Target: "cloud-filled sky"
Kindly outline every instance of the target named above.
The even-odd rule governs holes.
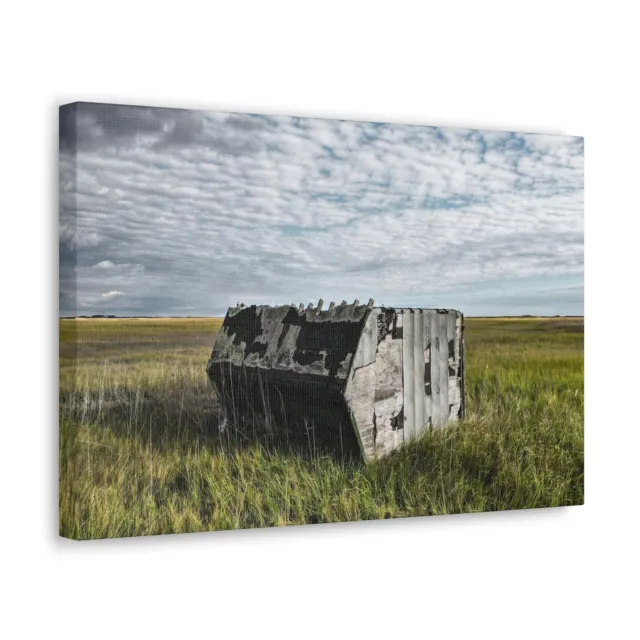
[[[235,302],[276,304],[357,299],[391,306],[454,307],[468,315],[583,314],[583,138],[334,120],[79,103],[60,110],[60,316],[97,314],[202,316],[221,315]]]

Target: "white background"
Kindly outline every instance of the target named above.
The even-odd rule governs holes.
[[[2,223],[0,233],[2,268],[1,457],[0,628],[5,638],[326,637],[410,637],[511,638],[638,637],[638,550],[638,484],[637,337],[639,125],[637,24],[629,3],[545,2],[348,3],[344,2],[110,2],[5,3],[2,12]],[[238,532],[79,543],[57,539],[57,285],[56,170],[57,105],[82,100],[449,125],[583,135],[586,140],[586,398],[586,506],[576,508]]]

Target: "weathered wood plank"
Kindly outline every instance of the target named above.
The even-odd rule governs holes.
[[[466,382],[465,377],[466,357],[465,352],[464,325],[464,314],[460,312],[460,323],[461,321],[460,330],[460,376],[461,378],[460,383],[461,405],[460,417],[464,419],[466,415],[466,403],[465,386]]]
[[[353,369],[368,365],[374,362],[376,357],[377,341],[377,315],[374,313],[370,313],[366,321],[357,346],[353,364]]]
[[[404,407],[405,440],[411,438],[415,433],[415,398],[413,381],[414,371],[414,314],[409,310],[404,310],[403,315],[403,385]]]
[[[461,315],[454,311],[449,311],[448,324],[449,352],[449,391],[448,398],[449,406],[448,419],[454,421],[458,419],[458,415],[460,411],[461,397],[460,356],[461,326]]]
[[[447,337],[447,313],[434,312],[432,327],[433,332],[432,335],[431,366],[433,398],[433,417],[432,422],[434,427],[441,427],[446,423],[448,416],[448,392]]]
[[[353,370],[349,384],[345,392],[345,398],[348,404],[351,414],[354,428],[356,429],[365,459],[373,459],[376,454],[374,427],[374,399],[375,379],[375,364],[371,364]]]
[[[424,413],[424,349],[423,345],[424,327],[424,315],[420,309],[414,311],[413,318],[414,322],[413,331],[413,378],[412,383],[415,401],[413,434],[418,435],[423,431],[425,422]]]
[[[402,363],[402,339],[393,339],[392,333],[388,333],[379,344],[375,364],[375,396],[374,394],[376,437],[376,455],[381,456],[387,455],[403,441],[404,435],[404,424],[402,412],[403,402]]]
[[[429,310],[423,310],[424,321],[423,322],[423,355],[422,359],[423,367],[422,378],[423,390],[424,418],[425,428],[429,428],[433,422],[433,407],[431,365],[431,343],[433,316],[433,311]]]

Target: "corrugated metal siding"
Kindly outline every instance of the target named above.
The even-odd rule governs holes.
[[[461,409],[462,396],[461,381],[462,331],[461,316],[458,312],[449,310],[436,310],[404,309],[403,314],[403,353],[404,435],[405,439],[416,436],[427,427],[440,428],[450,420],[456,420]]]

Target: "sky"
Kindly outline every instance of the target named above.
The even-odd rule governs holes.
[[[374,299],[378,306],[457,308],[467,315],[583,315],[583,197],[583,138],[575,137],[396,124],[81,103],[60,108],[60,315],[219,316],[234,304],[309,304]]]

